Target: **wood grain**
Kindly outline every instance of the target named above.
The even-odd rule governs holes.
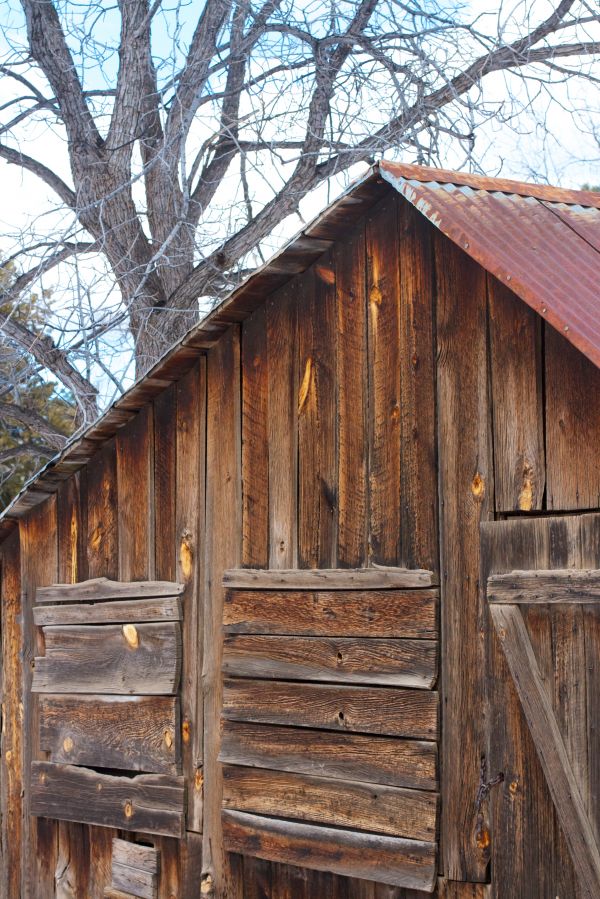
[[[36,657],[32,686],[32,692],[104,693],[115,694],[173,694],[178,690],[181,666],[181,635],[179,622],[164,622],[133,625],[81,626],[72,625],[43,627],[46,655]]]
[[[118,526],[117,522],[118,496],[116,468],[116,450],[115,439],[106,442],[92,457],[86,466],[87,486],[87,538],[86,542],[89,572],[88,576],[94,579],[99,578],[118,579]]]
[[[157,896],[157,883],[158,879],[156,874],[134,868],[115,862],[113,858],[112,869],[112,884],[114,888],[132,896],[139,897],[142,899],[155,899]]]
[[[516,606],[491,605],[492,619],[506,657],[546,779],[584,896],[595,897],[600,893],[600,852],[583,803],[578,785],[544,684],[537,663],[521,614]]]
[[[423,688],[431,688],[436,681],[438,648],[436,641],[402,639],[297,637],[237,634],[225,636],[223,647],[223,670],[225,674],[247,677],[309,681],[332,681],[336,683],[354,683]]]
[[[123,697],[50,695],[42,697],[39,704],[40,748],[49,754],[50,761],[94,767],[176,774],[180,772],[180,734],[178,701],[173,697]]]
[[[382,882],[433,892],[435,878],[435,844],[364,834],[262,817],[234,811],[223,811],[224,841],[230,851],[252,854],[275,861],[283,861],[305,865],[309,863],[312,868],[368,879],[376,876]]]
[[[305,570],[295,569],[273,568],[266,570],[244,569],[230,569],[223,574],[223,585],[232,588],[263,589],[280,589],[301,590],[305,589],[352,590],[408,589],[432,586],[436,582],[432,572],[426,570],[379,566],[374,566],[369,568],[347,569],[311,569]]]
[[[170,621],[179,621],[182,617],[181,603],[177,596],[163,599],[99,602],[82,604],[78,603],[59,605],[36,606],[33,610],[34,623],[38,626],[51,625],[130,623]]]
[[[156,874],[160,869],[160,856],[156,849],[150,846],[115,838],[112,843],[112,858],[114,862]]]
[[[359,593],[317,590],[312,592],[288,591],[260,591],[226,590],[223,620],[226,633],[286,634],[329,637],[428,638],[437,636],[437,591],[429,589],[415,591],[363,591]]]
[[[119,579],[123,581],[141,581],[152,577],[155,562],[154,551],[154,490],[153,427],[152,406],[146,405],[116,435],[117,462],[117,486],[119,498],[118,511],[119,543]]]
[[[179,837],[183,835],[184,803],[184,787],[182,778],[165,775],[138,775],[132,778],[112,776],[81,767],[34,761],[31,770],[31,814],[62,820],[86,822],[125,830]]]
[[[435,739],[438,732],[438,695],[432,691],[381,687],[364,687],[254,680],[245,678],[225,679],[224,685],[222,714],[225,719],[302,727],[407,737],[429,740]]]
[[[590,570],[569,568],[550,570],[513,571],[491,576],[488,580],[487,594],[489,601],[511,603],[551,603],[600,603],[600,570],[594,569]]]
[[[437,785],[437,752],[435,743],[413,740],[357,734],[342,734],[306,729],[242,723],[227,721],[223,725],[220,760],[229,764],[246,765],[277,770],[326,776],[335,779],[429,790],[435,790]]]
[[[380,785],[371,785],[347,781],[331,780],[324,777],[240,766],[226,765],[223,772],[223,807],[263,815],[301,820],[322,824],[435,842],[438,796],[433,792],[403,789]]]
[[[242,525],[243,539],[242,562],[249,567],[268,566],[269,538],[269,394],[266,309],[263,305],[244,321],[242,328],[241,356],[242,390]]]
[[[185,586],[179,583],[150,581],[128,582],[112,581],[104,576],[79,583],[57,584],[38,589],[36,595],[36,602],[40,603],[73,602],[96,602],[100,600],[126,600],[176,596],[182,593]]]

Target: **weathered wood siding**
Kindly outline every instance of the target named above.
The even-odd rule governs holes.
[[[479,523],[514,516],[594,509],[599,506],[600,373],[510,293],[438,233],[415,209],[391,192],[305,272],[272,295],[240,325],[235,323],[214,347],[172,369],[172,384],[135,414],[56,494],[30,512],[1,544],[3,685],[2,790],[3,887],[8,897],[102,897],[111,883],[113,829],[30,818],[26,776],[31,758],[43,759],[32,728],[31,661],[37,653],[32,610],[36,586],[103,576],[119,580],[161,579],[184,582],[181,742],[188,797],[186,838],[152,838],[161,855],[158,894],[161,899],[198,895],[201,877],[205,893],[229,899],[417,899],[425,894],[222,853],[219,719],[222,700],[221,573],[230,567],[353,568],[377,564],[427,568],[439,576],[441,595],[442,818],[439,897],[484,897],[494,836],[484,781],[494,776],[489,757],[488,615],[480,578]]]

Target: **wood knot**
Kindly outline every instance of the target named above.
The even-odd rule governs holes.
[[[131,800],[126,800],[124,804],[124,813],[126,818],[129,819],[133,816],[133,811],[134,813],[133,806]]]
[[[477,472],[474,477],[471,485],[471,489],[473,497],[478,501],[482,501],[485,494],[485,481],[483,477]]]
[[[317,276],[324,282],[329,285],[333,285],[335,282],[335,274],[332,268],[320,265],[316,265],[315,268],[315,272]]]
[[[185,531],[182,535],[182,538],[180,546],[180,554],[179,559],[183,578],[187,581],[190,579],[193,571],[193,562],[194,556],[192,536],[189,531]]]
[[[173,735],[170,729],[166,729],[164,732],[164,741],[166,745],[169,750],[173,747]]]
[[[312,379],[313,367],[312,358],[308,356],[305,366],[304,376],[301,384],[298,396],[298,414],[300,415],[305,405],[309,395]]]
[[[201,893],[203,896],[207,896],[213,892],[213,880],[212,875],[208,874],[203,874],[201,881]]]
[[[63,744],[63,749],[66,753],[70,753],[72,751],[73,747],[73,741],[71,737],[68,736],[64,739]]]
[[[188,719],[185,719],[182,724],[182,739],[184,744],[188,744],[190,739],[190,723]]]
[[[123,625],[122,631],[126,641],[131,648],[136,649],[139,645],[139,637],[138,632],[135,626],[131,624]]]
[[[201,792],[203,785],[203,772],[201,768],[197,768],[195,772],[194,779],[194,790],[197,792]]]

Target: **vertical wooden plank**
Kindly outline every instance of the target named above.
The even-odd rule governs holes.
[[[553,328],[545,326],[546,422],[547,508],[553,510],[593,509],[600,507],[600,468],[597,449],[600,439],[600,370]]]
[[[449,760],[461,758],[461,764],[442,765],[442,871],[449,879],[485,881],[489,854],[486,823],[478,822],[476,809],[482,756],[486,753],[485,629],[487,617],[484,597],[479,588],[479,522],[487,518],[493,505],[493,484],[489,430],[490,416],[487,379],[486,312],[486,289],[485,272],[437,231],[434,240],[438,293],[437,332],[438,438],[440,509],[442,643],[445,647],[442,662],[443,729],[442,734],[442,757]]]
[[[52,497],[30,511],[26,518],[20,521],[21,543],[21,571],[23,595],[23,748],[23,767],[25,774],[25,793],[23,807],[23,872],[22,895],[28,899],[49,899],[55,895],[55,876],[58,846],[58,833],[57,822],[42,818],[32,818],[29,813],[30,803],[28,776],[32,759],[40,758],[39,735],[36,725],[37,697],[30,692],[34,657],[41,649],[33,624],[32,611],[37,587],[55,583],[58,575],[57,558],[57,536],[56,498]]]
[[[399,564],[438,572],[439,556],[437,532],[436,408],[433,327],[434,302],[433,287],[433,263],[431,249],[431,224],[402,197],[397,197],[399,225],[400,311],[401,445],[401,549]]]
[[[221,821],[222,772],[218,760],[222,685],[221,680],[221,660],[222,650],[221,631],[223,595],[222,576],[225,569],[239,565],[241,556],[241,438],[240,415],[240,360],[239,329],[234,325],[207,354],[207,436],[206,465],[207,469],[205,530],[206,542],[203,685],[204,689],[204,778],[211,786],[204,799],[202,891],[205,895],[233,899],[240,894],[241,880],[235,858],[224,856]]]
[[[302,299],[298,311],[298,350],[299,354],[298,377],[298,558],[300,568],[335,568],[335,538],[337,498],[336,493],[336,424],[335,356],[336,352],[335,317],[335,273],[330,254],[326,254],[299,279]]]
[[[176,448],[177,464],[176,487],[176,532],[177,580],[186,586],[181,598],[183,614],[183,656],[181,701],[183,770],[188,787],[187,800],[187,831],[202,832],[202,793],[203,719],[201,685],[202,657],[202,617],[200,605],[200,572],[203,534],[202,523],[205,495],[204,475],[205,467],[206,363],[203,357],[177,384],[177,411]]]
[[[337,435],[338,445],[338,531],[337,560],[340,567],[363,567],[367,562],[367,332],[366,307],[366,258],[365,227],[363,222],[346,240],[338,242],[335,247],[335,267],[337,306],[337,338],[336,343],[338,395]]]
[[[530,511],[542,508],[545,484],[545,467],[543,421],[543,388],[541,342],[542,323],[540,317],[494,277],[488,275],[490,344],[493,407],[495,506],[497,511]]]
[[[23,826],[23,738],[21,714],[22,689],[21,602],[21,570],[19,530],[18,526],[4,541],[0,547],[1,602],[2,676],[2,698],[3,718],[2,751],[0,762],[0,772],[2,847],[2,894],[9,899],[18,899],[21,895],[21,873]]]
[[[583,610],[583,626],[586,664],[585,719],[587,723],[587,756],[588,760],[587,789],[583,796],[591,823],[596,835],[596,839],[600,842],[600,754],[598,750],[598,731],[600,719],[600,608],[586,604]],[[580,530],[580,563],[582,568],[600,568],[600,514],[580,516],[578,522]]]
[[[116,440],[117,454],[118,516],[119,538],[119,578],[124,581],[142,580],[154,577],[154,507],[153,503],[154,491],[153,479],[154,475],[152,454],[153,450],[153,430],[152,407],[148,404],[118,432]]]
[[[87,536],[87,513],[86,474],[85,469],[75,474],[61,485],[57,493],[58,582],[73,583],[87,579],[87,555],[85,543]],[[58,854],[56,874],[56,895],[62,899],[86,895],[90,863],[89,852],[88,829],[86,825],[73,822],[58,822]]]
[[[88,500],[87,504],[88,538],[87,542],[89,577],[97,577],[104,576],[111,579],[118,579],[117,490],[116,463],[116,448],[114,438],[103,445],[90,460],[86,468]]]
[[[242,564],[249,567],[268,567],[269,527],[269,440],[267,331],[266,308],[263,304],[242,325],[241,366],[242,390]]]
[[[291,287],[287,287],[270,297],[267,302],[267,363],[268,367],[269,513],[269,563],[271,567],[288,568],[297,567],[297,499],[298,477],[297,440],[297,394],[296,390],[297,372],[297,282]]]
[[[177,384],[172,384],[156,396],[153,403],[154,435],[154,503],[156,578],[167,581],[176,581],[175,517],[176,513],[176,445],[177,409]]]
[[[374,563],[397,565],[401,555],[401,384],[399,314],[398,221],[396,198],[390,195],[369,215],[366,228],[367,254],[369,392],[369,429],[370,557]]]
[[[120,500],[117,489],[117,467],[116,444],[113,438],[103,445],[88,463],[86,469],[88,538],[86,543],[88,578],[106,577],[119,580],[118,523],[118,507]],[[111,884],[112,839],[118,835],[116,829],[90,826],[87,831],[89,850],[89,871],[86,899],[104,899],[104,889]]]

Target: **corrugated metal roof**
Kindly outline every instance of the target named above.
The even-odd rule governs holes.
[[[486,269],[502,281],[600,368],[600,195],[591,192],[566,190],[550,187],[382,162],[380,169],[383,178],[391,184],[439,229]]]
[[[267,263],[245,281],[160,360],[149,373],[113,404],[84,434],[72,440],[28,483],[0,517],[0,539],[10,526],[8,519],[18,518],[58,489],[59,484],[87,462],[94,452],[151,399],[190,368],[197,358],[214,344],[231,323],[243,321],[272,292],[308,267],[386,193],[386,181],[401,193],[438,228],[536,310],[600,368],[600,194],[563,189],[421,167],[384,162],[373,168]]]

